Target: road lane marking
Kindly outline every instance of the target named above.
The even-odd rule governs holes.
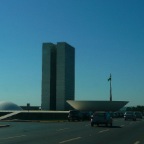
[[[25,137],[27,135],[18,135],[20,136],[16,136],[4,138],[0,138],[0,140],[12,139],[17,138]]]
[[[124,127],[126,125],[122,125],[119,127]]]
[[[140,142],[141,141],[137,141],[133,144],[139,144]]]
[[[65,143],[76,140],[83,138],[81,137],[77,137],[75,138],[69,139],[64,141],[58,142],[61,143]]]
[[[70,128],[65,128],[61,129],[56,130],[58,131],[61,131],[69,129]]]
[[[99,131],[99,133],[101,133],[109,131],[109,129],[107,129]]]

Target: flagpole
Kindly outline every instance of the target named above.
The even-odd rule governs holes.
[[[110,101],[112,101],[112,90],[111,79],[110,80]],[[111,76],[111,75],[110,74],[110,76]]]
[[[108,80],[109,82],[110,80],[110,101],[112,101],[112,86],[111,82],[112,78],[110,73],[110,76]]]

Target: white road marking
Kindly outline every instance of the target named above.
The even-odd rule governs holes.
[[[137,141],[133,144],[139,144],[140,142],[141,141]]]
[[[61,131],[69,129],[70,128],[65,128],[61,129],[56,130],[58,131]]]
[[[20,136],[16,136],[4,138],[0,138],[0,140],[12,139],[17,138],[25,137],[27,135],[18,135]]]
[[[124,127],[126,125],[122,125],[119,127]]]
[[[109,129],[107,129],[99,131],[99,133],[101,133],[109,131]]]
[[[60,143],[65,143],[76,140],[81,139],[81,137],[77,137],[75,138],[74,138],[67,140],[59,142]]]

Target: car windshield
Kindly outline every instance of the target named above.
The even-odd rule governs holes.
[[[128,114],[132,115],[134,113],[132,112],[126,112],[126,114]]]
[[[106,113],[95,113],[94,116],[102,117],[106,116]]]
[[[136,115],[142,115],[141,112],[135,112]]]

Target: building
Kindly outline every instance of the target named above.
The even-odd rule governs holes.
[[[80,100],[82,101],[67,100],[67,101],[74,109],[82,111],[118,111],[125,106],[128,102],[129,101],[86,101]]]
[[[42,50],[42,101],[41,108],[44,110],[69,110],[70,106],[66,101],[69,100],[74,100],[75,90],[75,49],[71,46],[68,44],[64,42],[60,42],[56,44],[56,45],[52,43],[43,43]]]

